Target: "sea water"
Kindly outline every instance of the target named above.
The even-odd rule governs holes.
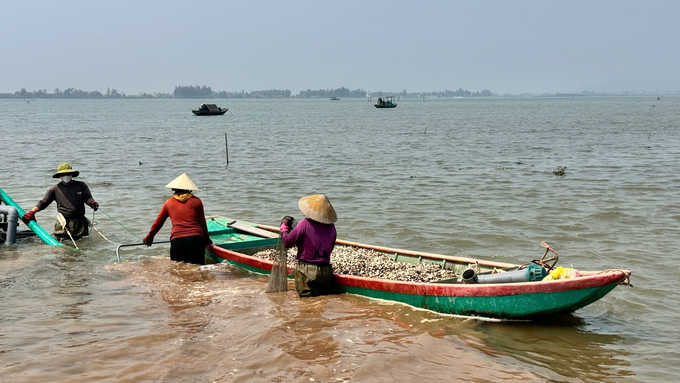
[[[52,176],[61,162],[69,162],[89,186],[102,211],[86,213],[108,240],[94,232],[79,242],[82,252],[44,245],[38,238],[23,239],[16,245],[0,247],[0,381],[346,381],[554,380],[559,381],[670,381],[680,374],[676,361],[680,356],[679,304],[680,192],[680,98],[632,97],[571,98],[401,99],[396,109],[377,109],[364,100],[21,100],[0,102],[0,187],[28,210],[57,182]],[[299,299],[295,293],[264,294],[268,278],[226,265],[194,266],[169,261],[167,245],[121,248],[122,263],[116,261],[117,244],[140,243],[171,191],[163,186],[185,171],[199,187],[206,212],[276,226],[284,215],[302,218],[296,202],[305,195],[326,193],[338,213],[338,238],[391,247],[516,263],[541,258],[544,240],[560,254],[559,265],[585,270],[631,269],[633,288],[621,285],[604,298],[568,316],[536,322],[488,322],[438,314],[398,304],[349,295]],[[190,111],[202,103],[216,103],[231,110],[223,116],[197,117]],[[50,232],[57,212],[54,205],[36,215],[39,223]],[[155,238],[169,238],[170,221]],[[558,166],[567,167],[564,176],[552,174]]]

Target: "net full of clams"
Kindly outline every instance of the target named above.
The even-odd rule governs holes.
[[[336,274],[341,274],[373,278],[412,282],[432,282],[459,277],[453,270],[443,268],[440,264],[428,263],[413,263],[397,262],[384,253],[375,250],[349,246],[335,246],[331,256],[331,263]],[[276,249],[269,249],[254,254],[253,256],[273,261],[276,255]],[[294,247],[287,250],[287,263],[294,266],[298,263],[296,257],[298,248]]]

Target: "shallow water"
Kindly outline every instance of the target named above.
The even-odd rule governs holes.
[[[402,100],[396,110],[377,109],[361,100],[218,100],[232,111],[221,117],[194,117],[189,111],[206,100],[0,101],[1,187],[27,210],[34,205],[54,181],[51,176],[60,162],[71,162],[102,207],[94,219],[110,243],[95,233],[79,242],[82,252],[49,247],[34,238],[0,249],[0,381],[311,381],[378,381],[449,380],[669,381],[680,372],[674,361],[680,356],[679,331],[675,322],[680,306],[675,286],[680,277],[676,251],[680,246],[680,178],[675,169],[680,150],[680,99],[624,98]],[[632,270],[634,288],[620,287],[601,300],[569,316],[541,322],[483,322],[433,313],[406,306],[347,295],[300,300],[294,293],[264,294],[267,278],[225,265],[199,267],[173,263],[167,257],[168,245],[120,250],[125,262],[116,263],[115,244],[141,242],[169,192],[162,187],[184,171],[198,186],[207,212],[273,225],[288,213],[299,219],[298,197],[316,193],[328,194],[338,214],[338,237],[366,243],[431,252],[520,263],[542,256],[541,240],[550,244],[560,255],[560,265],[590,270],[621,268]],[[54,206],[37,214],[38,222],[50,231],[57,211]],[[551,174],[558,165],[568,167],[565,177]],[[156,239],[168,238],[169,221]],[[229,142],[229,166],[225,154],[225,132]]]

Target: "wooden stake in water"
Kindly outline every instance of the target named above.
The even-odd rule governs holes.
[[[225,142],[226,154],[227,164],[229,164],[228,147],[228,142],[227,133],[225,133]]]
[[[277,245],[277,255],[275,260],[274,260],[268,284],[266,290],[267,293],[274,292],[283,292],[287,291],[287,251],[283,244],[281,236],[279,238]]]

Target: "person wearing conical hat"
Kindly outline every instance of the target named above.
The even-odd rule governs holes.
[[[327,196],[320,194],[301,198],[298,203],[298,207],[307,218],[301,220],[296,227],[292,228],[294,219],[288,215],[283,218],[280,226],[283,244],[287,249],[297,245],[297,266],[295,272],[295,280],[296,290],[301,298],[335,293],[336,289],[332,266],[330,262],[330,256],[333,250],[337,236],[334,224],[337,220],[337,215]]]
[[[57,211],[65,217],[66,227],[65,229],[58,220],[55,224],[55,236],[61,238],[69,238],[66,228],[70,232],[74,239],[89,235],[89,221],[85,216],[85,205],[87,205],[96,211],[100,206],[93,198],[88,187],[84,182],[76,181],[72,178],[78,177],[80,173],[72,168],[71,164],[63,163],[58,166],[57,172],[53,176],[53,178],[59,178],[60,182],[49,189],[43,198],[29,211],[21,218],[26,224],[31,220],[35,220],[35,213],[45,209],[55,200],[57,204]]]
[[[158,216],[152,226],[148,234],[143,240],[147,246],[151,246],[155,236],[162,227],[168,217],[170,218],[172,223],[170,256],[171,260],[203,265],[205,261],[205,247],[212,242],[209,237],[202,201],[191,192],[199,190],[187,175],[184,173],[164,187],[174,190],[173,196],[165,202]]]

